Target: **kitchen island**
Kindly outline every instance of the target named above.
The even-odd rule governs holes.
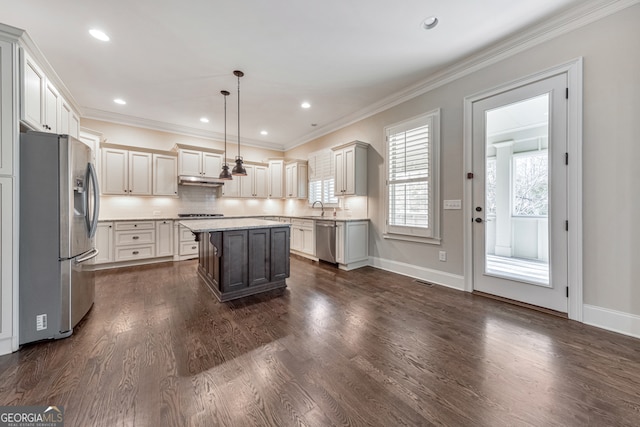
[[[218,299],[222,302],[280,288],[286,287],[285,279],[289,277],[290,271],[289,248],[290,242],[290,225],[274,221],[250,218],[228,219],[182,220],[180,224],[193,232],[195,240],[200,242],[198,271],[199,275]]]

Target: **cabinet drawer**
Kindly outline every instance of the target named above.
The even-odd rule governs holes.
[[[153,221],[143,221],[141,222],[138,221],[134,222],[115,222],[115,231],[124,230],[147,230],[147,229],[151,230],[155,228],[155,225]]]
[[[154,245],[152,244],[150,245],[144,245],[121,247],[116,247],[115,256],[115,261],[123,261],[139,259],[152,258],[154,257]]]
[[[191,255],[198,254],[198,251],[199,243],[194,241],[190,241],[192,242],[182,242],[180,243],[179,252],[180,255]]]
[[[314,227],[314,220],[294,219],[291,220],[292,227],[302,228],[309,229],[313,229]]]
[[[180,241],[183,242],[193,242],[195,241],[195,237],[193,233],[188,229],[181,227]]]
[[[155,229],[149,230],[142,230],[120,231],[115,231],[115,246],[126,245],[130,245],[151,244],[155,243]]]

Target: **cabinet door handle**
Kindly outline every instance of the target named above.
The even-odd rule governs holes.
[[[139,236],[133,236],[132,239],[135,240],[139,239]]]
[[[135,255],[139,254],[139,251],[133,251],[132,254]]]
[[[196,246],[192,246],[192,249],[196,249],[198,247]]]

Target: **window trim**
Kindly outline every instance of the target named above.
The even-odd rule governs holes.
[[[441,244],[440,225],[440,153],[441,145],[440,130],[441,122],[439,108],[384,127],[383,131],[385,172],[384,179],[384,214],[385,224],[383,238],[431,244]],[[429,181],[430,185],[429,202],[429,215],[430,221],[429,234],[425,236],[417,236],[411,232],[411,227],[406,227],[406,232],[397,226],[390,227],[389,222],[390,209],[389,198],[389,146],[388,135],[394,128],[409,127],[415,123],[417,128],[429,119],[431,119],[433,129],[429,129],[431,136],[429,143]]]

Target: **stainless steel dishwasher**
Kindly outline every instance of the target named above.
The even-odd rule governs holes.
[[[335,253],[336,255],[336,225],[335,221],[330,221],[316,220],[315,222],[316,256],[321,260],[327,261],[332,263],[336,263]]]

